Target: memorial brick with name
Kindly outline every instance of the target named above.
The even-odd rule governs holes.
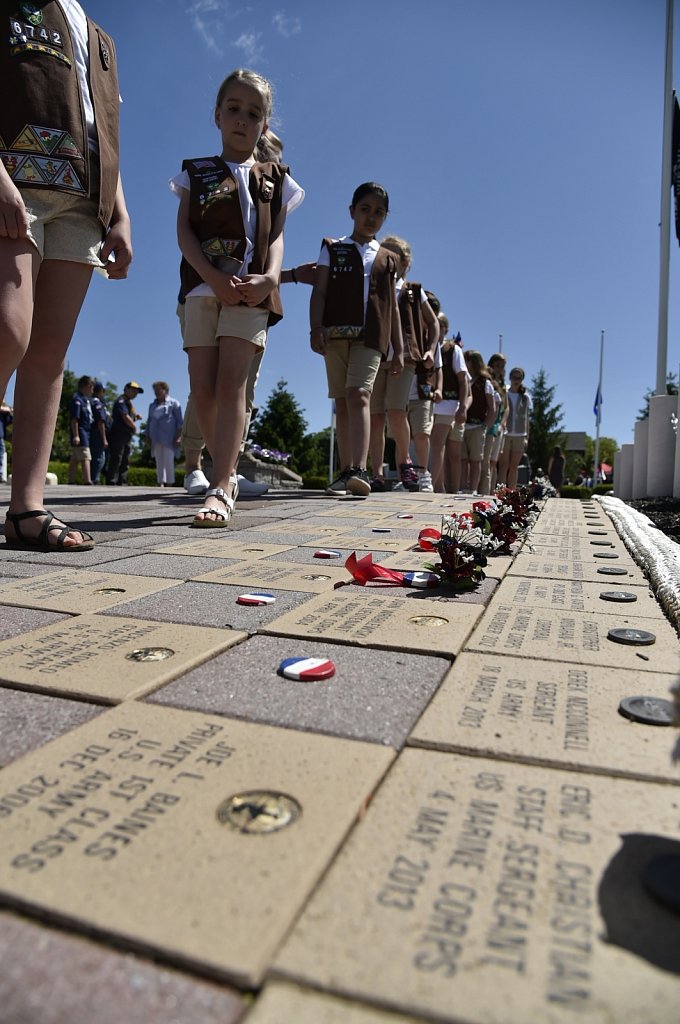
[[[273,975],[350,998],[367,999],[396,1011],[478,1024],[564,1024],[578,1020],[592,1024],[670,1022],[677,1018],[680,959],[680,917],[655,901],[642,884],[642,870],[650,857],[678,848],[678,804],[676,788],[428,751],[407,750],[401,757],[300,918],[274,964]]]
[[[162,544],[154,548],[155,552],[162,554],[170,554],[174,556],[190,556],[206,558],[215,558],[239,560],[252,560],[262,558],[288,550],[293,545],[279,544],[269,544],[261,537],[243,536],[236,532],[228,539],[204,539],[177,544]],[[209,566],[202,571],[210,571]]]
[[[145,694],[246,638],[247,633],[231,630],[95,615],[83,615],[33,631],[29,634],[0,642],[0,684],[69,696],[79,696],[106,703],[115,703]]]
[[[646,627],[651,625],[657,641],[649,645],[615,642],[607,636],[612,629],[637,629],[639,623],[629,605],[624,605],[618,610],[606,615],[517,606],[506,601],[502,590],[494,599],[466,645],[467,650],[498,655],[505,654],[548,661],[570,662],[575,664],[630,669],[644,674],[648,672],[677,673],[680,668],[680,655],[675,632],[666,620],[642,621]]]
[[[407,1017],[356,1003],[281,982],[269,982],[257,999],[248,1018],[248,1024],[422,1024],[422,1018]]]
[[[384,589],[360,590],[348,587],[312,599],[298,609],[272,621],[262,629],[262,633],[306,637],[310,636],[360,645],[394,648],[409,651],[455,655],[459,652],[483,610],[483,606],[472,604],[449,605],[412,603],[391,595]]]
[[[321,593],[332,590],[336,583],[347,581],[350,577],[344,565],[338,566],[328,561],[314,568],[300,563],[284,563],[269,561],[256,560],[249,562],[240,562],[232,566],[197,576],[194,581],[232,586],[237,585],[249,588],[272,587],[282,590],[292,590],[311,593]]]
[[[680,764],[673,764],[669,754],[674,739],[671,729],[631,722],[618,711],[621,698],[642,693],[668,700],[676,675],[650,673],[642,677],[638,672],[564,663],[546,663],[512,657],[463,653],[455,663],[412,732],[408,742],[415,746],[565,768],[680,784]]]
[[[185,711],[127,702],[3,770],[0,800],[0,892],[4,901],[113,940],[134,950],[160,954],[165,958],[250,988],[259,984],[275,950],[394,757],[386,747],[243,723]]]
[[[593,557],[587,560],[566,559],[561,560],[557,557],[537,551],[532,553],[525,548],[517,556],[508,571],[511,575],[537,578],[570,579],[594,582],[613,580],[626,582],[626,585],[650,586],[642,571],[630,557],[622,555],[614,559],[600,559]]]
[[[625,608],[625,613],[629,616],[665,621],[664,615],[652,591],[640,586],[619,585],[616,577],[612,577],[610,583],[605,576],[600,583],[566,579],[533,578],[508,575],[503,582],[502,601],[520,606],[557,609],[563,611],[591,612],[596,614],[615,615],[619,608]],[[602,598],[603,594],[610,595],[609,599]]]
[[[70,613],[89,613],[104,610],[117,604],[178,585],[182,581],[149,577],[103,573],[78,569],[66,569],[60,572],[42,575],[3,586],[0,598],[1,604],[45,609]]]

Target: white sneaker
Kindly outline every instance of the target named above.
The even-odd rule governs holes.
[[[191,495],[201,495],[205,493],[209,487],[209,481],[200,469],[191,472],[185,476],[183,484],[186,492]]]
[[[418,488],[419,492],[433,492],[434,490],[431,474],[428,470],[423,472],[418,475]]]
[[[253,482],[241,475],[237,475],[237,479],[239,487],[239,491],[241,495],[254,496],[262,495],[268,491],[268,485],[264,483]]]

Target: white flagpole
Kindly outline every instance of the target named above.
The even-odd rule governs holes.
[[[596,430],[596,434],[594,456],[593,479],[593,485],[599,484],[599,477],[600,459],[599,455],[600,449],[600,434],[602,395],[603,361],[604,343],[604,337],[605,333],[602,329],[600,343],[600,355],[597,397]]]
[[[669,274],[670,246],[671,192],[673,109],[672,67],[673,59],[673,12],[674,0],[667,0],[666,21],[664,99],[660,228],[660,267],[656,381],[655,395],[666,395]]]

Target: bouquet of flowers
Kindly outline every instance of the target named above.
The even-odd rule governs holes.
[[[434,573],[444,582],[458,590],[472,589],[485,579],[483,568],[487,563],[483,548],[481,528],[474,523],[474,518],[471,513],[443,516],[441,534],[434,530],[422,531],[418,541],[421,549],[437,551],[439,561],[424,565],[426,569]]]

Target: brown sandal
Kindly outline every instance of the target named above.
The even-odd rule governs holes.
[[[10,522],[16,535],[14,539],[5,538],[5,546],[14,549],[46,552],[53,551],[62,551],[66,552],[91,550],[95,544],[94,539],[86,532],[67,526],[56,520],[54,514],[43,509],[14,514],[6,512],[6,521]],[[47,517],[37,537],[33,538],[24,537],[20,524],[24,520],[39,517]],[[78,532],[85,538],[81,543],[67,546],[63,543],[68,534],[74,532]],[[55,544],[49,542],[49,534],[53,531],[60,531]]]

